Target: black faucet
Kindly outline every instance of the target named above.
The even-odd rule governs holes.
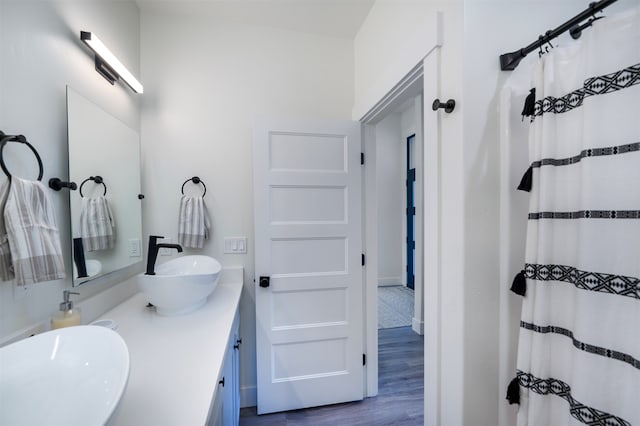
[[[156,260],[158,255],[159,248],[168,248],[175,249],[179,252],[183,251],[182,247],[178,244],[158,243],[157,242],[158,239],[163,239],[163,236],[159,236],[151,235],[149,238],[148,251],[147,266],[145,275],[155,275],[154,269]]]

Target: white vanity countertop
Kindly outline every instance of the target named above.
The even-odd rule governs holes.
[[[142,293],[137,294],[100,317],[112,319],[119,325],[117,331],[124,339],[129,349],[131,366],[127,388],[112,424],[126,426],[205,425],[209,409],[218,385],[218,379],[222,366],[229,334],[240,299],[243,283],[243,268],[224,268],[219,283],[205,305],[195,312],[181,316],[165,317],[157,315],[152,309],[146,307],[147,302]]]

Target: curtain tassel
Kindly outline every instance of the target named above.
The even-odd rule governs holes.
[[[517,189],[523,191],[530,192],[532,187],[532,180],[533,170],[531,165],[527,170],[522,177],[521,181]]]
[[[523,121],[525,117],[530,117],[534,115],[535,111],[535,95],[536,89],[534,88],[530,90],[530,94],[526,97],[525,102],[522,113],[521,112],[522,118]]]
[[[512,285],[510,289],[513,292],[521,296],[525,296],[526,292],[526,284],[525,271],[523,270],[517,274],[514,278]]]
[[[519,383],[517,378],[514,378],[508,386],[507,391],[506,399],[508,400],[509,404],[520,404],[520,388]]]

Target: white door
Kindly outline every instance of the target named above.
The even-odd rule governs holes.
[[[266,120],[256,124],[254,131],[254,202],[255,208],[257,376],[258,414],[359,400],[363,399],[363,296],[362,281],[360,123],[350,121],[326,122],[291,120]]]

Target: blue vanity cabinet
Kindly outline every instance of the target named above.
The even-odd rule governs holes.
[[[231,327],[226,349],[224,362],[218,380],[218,384],[215,396],[211,406],[209,418],[206,426],[236,426],[239,424],[240,404],[239,357],[241,345],[241,340],[239,332],[239,311],[236,309],[232,327]]]

